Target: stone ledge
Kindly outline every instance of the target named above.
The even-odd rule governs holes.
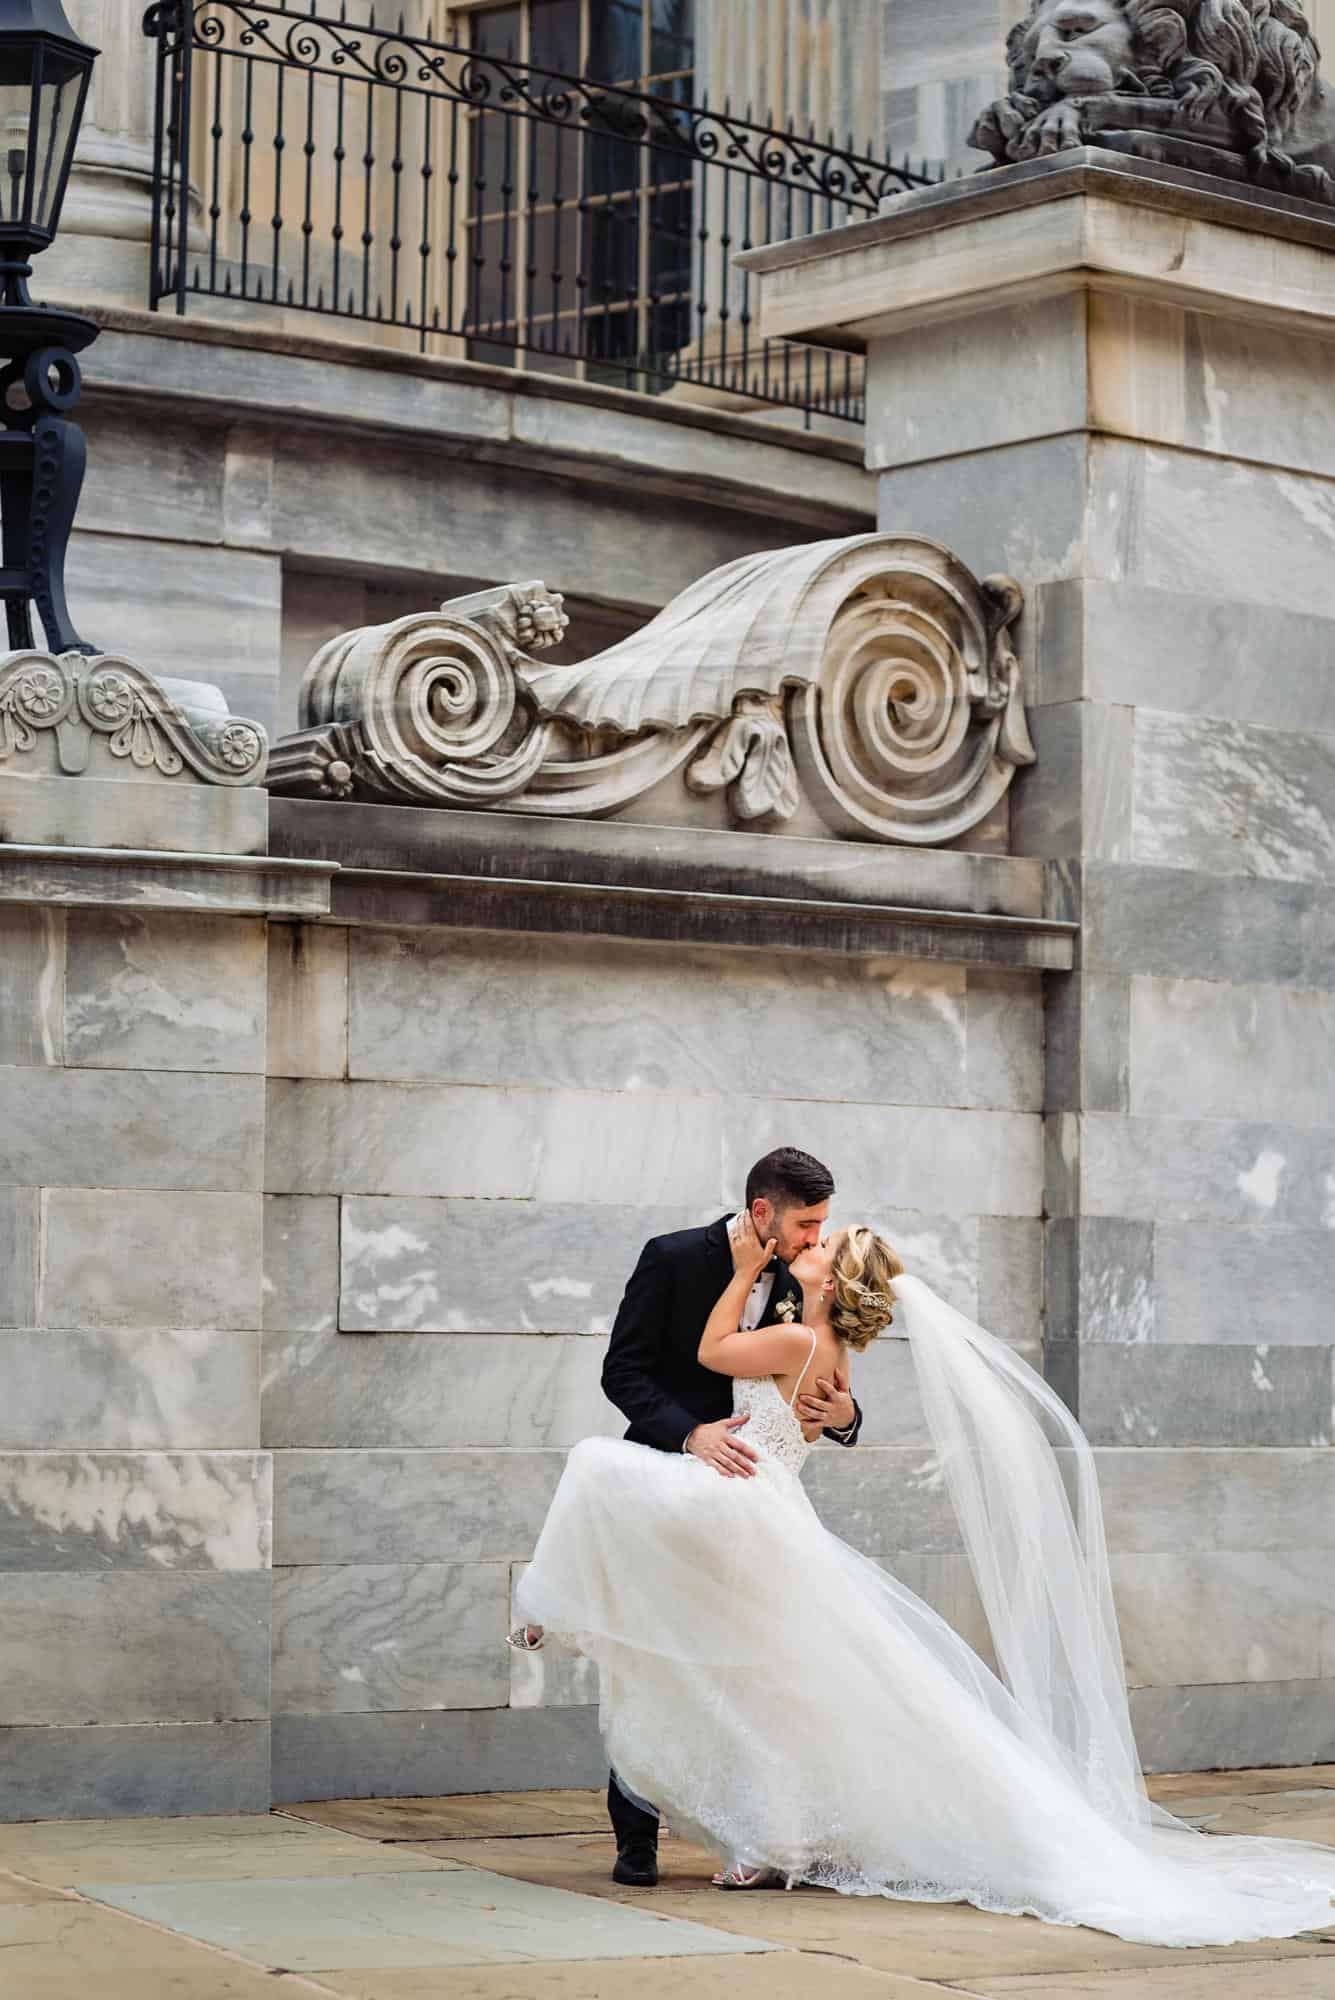
[[[7,1779],[0,1800],[0,1822],[55,1819],[267,1812],[269,1805],[269,1722],[255,1720],[177,1724],[17,1725],[0,1730],[0,1750]]]
[[[323,860],[251,855],[190,854],[166,851],[33,845],[0,842],[0,902],[117,907],[283,917],[319,917],[330,912],[329,883],[337,865]]]
[[[1329,249],[1335,247],[1335,211],[1297,198],[1096,146],[1084,146],[1051,156],[978,173],[884,198],[878,217],[739,253],[734,260],[741,268],[762,273],[826,258],[836,235],[845,249],[916,235],[997,212],[1042,204],[1077,194],[1095,194],[1136,204],[1147,202],[1167,211]]]
[[[1045,864],[1025,858],[757,834],[273,798],[270,837],[277,853],[316,855],[339,866],[331,887],[330,916],[347,923],[398,927],[437,926],[627,938],[761,950],[794,949],[843,955],[904,956],[970,964],[1069,969],[1077,926],[1044,916]]]
[[[208,319],[206,300],[197,318],[105,308],[93,313],[104,329],[85,387],[90,403],[211,412],[229,418],[406,443],[429,455],[467,454],[471,459],[621,486],[631,476],[638,487],[683,499],[694,492],[713,506],[751,510],[783,492],[785,519],[804,520],[819,534],[861,528],[875,511],[856,426],[844,440],[751,415],[548,375],[444,357],[406,354],[375,345]]]
[[[1302,201],[1098,148],[1082,148],[894,198],[879,217],[744,254],[736,261],[765,279],[760,328],[764,336],[816,341],[857,352],[903,328],[1037,301],[1061,292],[1101,289],[1307,333],[1329,333],[1333,317],[1329,262],[1335,251],[1335,212]]]

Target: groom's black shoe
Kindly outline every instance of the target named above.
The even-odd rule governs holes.
[[[620,1885],[644,1888],[656,1886],[659,1880],[656,1843],[641,1837],[631,1839],[620,1845],[612,1872],[612,1880]]]
[[[613,1880],[621,1885],[644,1888],[656,1886],[658,1881],[657,1851],[659,1820],[656,1811],[632,1800],[623,1793],[613,1773],[609,1775],[607,1803],[617,1846],[617,1859],[613,1869]]]

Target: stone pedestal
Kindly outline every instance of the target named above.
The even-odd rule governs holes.
[[[121,656],[32,651],[0,654],[0,845],[167,851],[211,856],[262,855],[267,851],[268,795],[263,783],[267,753],[266,735],[258,725],[231,714],[219,690],[200,682],[157,679]]]
[[[1335,1099],[1329,1054],[1335,1021],[1335,442],[1335,224],[1327,212],[1089,149],[894,200],[875,222],[749,255],[763,277],[763,331],[838,339],[868,354],[868,461],[878,480],[881,529],[905,525],[1015,574],[1027,602],[1018,638],[1038,760],[1012,788],[1013,847],[1050,862],[1051,909],[1081,922],[1077,969],[1046,978],[1046,1367],[1097,1444],[1157,1447],[1281,1447],[1266,1477],[1330,1444],[1335,1261]],[[1149,1602],[1138,1579],[1131,1621],[1191,1614],[1258,1647],[1219,1645],[1183,1677],[1220,1686],[1140,1690],[1138,1717],[1160,1757],[1228,1761],[1225,1686],[1240,1679],[1279,1716],[1335,1719],[1335,1686],[1275,1640],[1289,1612],[1237,1589],[1169,1535]],[[1247,1493],[1267,1452],[1233,1449],[1228,1474]],[[1288,1610],[1313,1602],[1304,1582]]]

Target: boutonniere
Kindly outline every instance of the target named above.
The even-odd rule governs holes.
[[[789,1296],[780,1300],[775,1308],[777,1318],[786,1323],[791,1323],[796,1316],[798,1309],[798,1302]]]

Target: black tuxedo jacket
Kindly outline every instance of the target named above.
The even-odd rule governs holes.
[[[708,1316],[734,1274],[727,1236],[728,1216],[704,1228],[688,1229],[649,1240],[628,1283],[614,1323],[602,1374],[603,1393],[630,1421],[628,1440],[677,1453],[694,1427],[732,1415],[732,1380],[700,1365],[697,1348]],[[777,1308],[785,1297],[795,1299],[800,1318],[802,1292],[785,1264],[775,1259],[775,1281],[766,1315],[767,1325],[778,1317]],[[825,1432],[839,1443],[856,1443],[863,1415],[859,1408],[849,1433]]]

